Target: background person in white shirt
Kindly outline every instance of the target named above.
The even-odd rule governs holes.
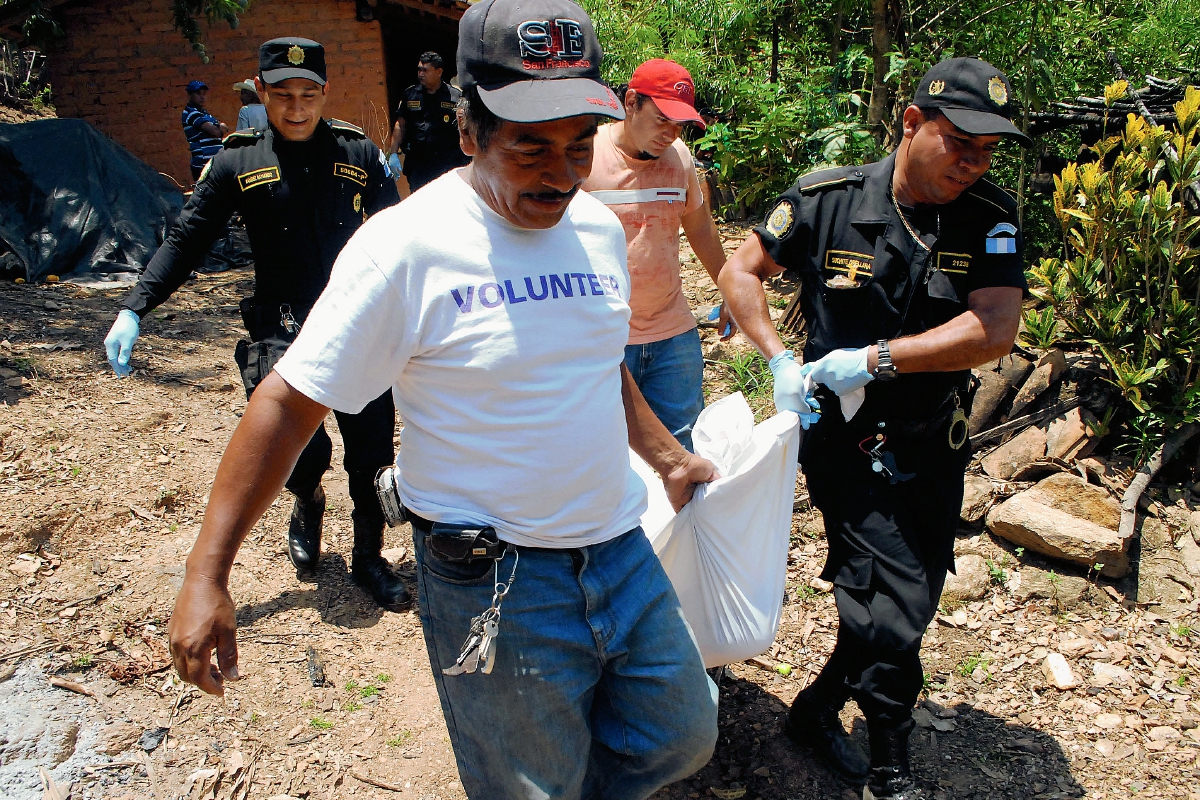
[[[677,508],[688,500],[694,484],[716,478],[712,464],[685,451],[650,411],[622,363],[630,316],[622,225],[602,204],[578,190],[590,170],[596,115],[620,118],[621,106],[599,79],[600,48],[585,12],[569,0],[484,1],[469,8],[460,23],[459,70],[466,100],[459,113],[463,147],[473,164],[443,176],[423,189],[432,202],[400,205],[370,219],[342,251],[329,286],[276,371],[256,390],[223,458],[171,622],[171,652],[182,677],[213,693],[237,675],[234,613],[226,582],[238,545],[278,492],[296,456],[329,408],[355,412],[390,386],[404,421],[397,490],[413,524],[422,625],[462,783],[470,797],[641,798],[706,764],[716,740],[716,695],[668,579],[637,523],[646,503],[644,486],[629,467],[628,446],[659,471]],[[481,671],[453,674],[482,660],[458,658],[473,619],[494,604],[493,588],[511,579],[494,648]],[[454,542],[474,529],[486,556],[446,557]]]

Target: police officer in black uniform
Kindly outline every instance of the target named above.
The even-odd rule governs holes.
[[[415,191],[446,172],[469,162],[459,146],[456,110],[461,95],[460,91],[442,80],[443,58],[435,52],[425,52],[418,59],[418,84],[408,87],[397,111],[390,146],[390,151],[405,153],[403,169],[411,190]]]
[[[118,375],[129,375],[129,356],[139,331],[139,320],[164,301],[190,276],[234,212],[242,214],[255,261],[256,293],[241,302],[242,317],[252,341],[240,341],[235,354],[248,396],[286,350],[329,280],[333,263],[347,241],[369,215],[400,201],[379,149],[355,126],[321,118],[327,91],[325,55],[320,43],[300,38],[279,38],[264,43],[259,50],[260,72],[255,85],[265,101],[269,124],[266,131],[239,131],[224,139],[224,149],[209,162],[179,220],[127,298],[105,342],[108,357]],[[384,518],[372,482],[377,469],[393,463],[394,406],[388,392],[354,415],[336,414],[345,447],[354,522],[353,577],[382,606],[397,610],[411,604],[410,593],[380,555]],[[289,527],[289,554],[297,569],[312,570],[318,561],[325,500],[320,478],[330,466],[332,443],[322,425],[302,453],[286,485],[296,496]]]
[[[837,643],[820,676],[796,698],[789,715],[788,734],[815,749],[845,778],[867,782],[864,798],[915,800],[926,796],[910,775],[907,744],[913,722],[911,712],[924,680],[918,648],[936,609],[952,554],[970,448],[966,422],[973,394],[971,367],[1008,355],[1016,335],[1025,283],[1015,201],[1004,191],[982,177],[1002,136],[1029,142],[1012,124],[1012,89],[1005,75],[980,59],[958,58],[939,63],[926,74],[903,118],[903,139],[896,152],[876,164],[827,170],[805,176],[786,192],[722,271],[720,287],[738,324],[772,363],[777,409],[798,411],[807,430],[800,457],[812,501],[824,516],[830,552],[822,577],[833,582],[840,621]],[[785,349],[768,316],[761,281],[787,268],[800,272],[802,309],[809,333],[802,366]],[[868,720],[870,763],[841,727],[837,711],[853,696]]]

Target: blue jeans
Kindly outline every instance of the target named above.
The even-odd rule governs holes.
[[[692,428],[704,405],[702,386],[704,365],[698,329],[695,328],[667,339],[643,344],[627,345],[625,349],[625,363],[640,391],[655,414],[687,450],[692,451]]]
[[[511,547],[499,563],[496,580],[507,581],[519,552],[515,581],[502,606],[493,673],[444,676],[441,669],[455,663],[473,618],[490,606],[493,590],[493,561],[451,565],[425,549],[425,534],[414,527],[420,615],[436,685],[463,785],[469,798],[506,799],[645,798],[662,786],[691,774],[707,764],[716,743],[717,690],[705,673],[697,645],[683,617],[676,594],[640,527],[599,545],[563,551]]]

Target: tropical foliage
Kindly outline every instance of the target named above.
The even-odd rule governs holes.
[[[1143,457],[1155,448],[1164,433],[1200,419],[1200,392],[1196,362],[1200,341],[1200,251],[1195,245],[1200,219],[1195,213],[1200,185],[1200,91],[1189,87],[1184,100],[1176,105],[1178,126],[1171,131],[1130,114],[1122,134],[1103,139],[1092,150],[1099,159],[1082,165],[1070,164],[1056,181],[1053,203],[1061,228],[1063,257],[1043,258],[1030,273],[1033,294],[1048,305],[1047,312],[1027,312],[1026,328],[1041,331],[1051,308],[1073,336],[1096,346],[1109,367],[1111,380],[1132,408],[1134,439]],[[1104,93],[1109,102],[1125,95],[1126,87],[1119,83]]]

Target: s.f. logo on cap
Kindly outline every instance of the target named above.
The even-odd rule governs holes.
[[[578,21],[571,19],[557,19],[553,20],[529,20],[520,24],[517,29],[521,57],[571,59],[578,59],[584,55],[584,37],[582,27]]]
[[[692,97],[694,96],[694,89],[690,82],[684,81],[678,81],[673,86],[674,90],[680,94],[685,96]]]

